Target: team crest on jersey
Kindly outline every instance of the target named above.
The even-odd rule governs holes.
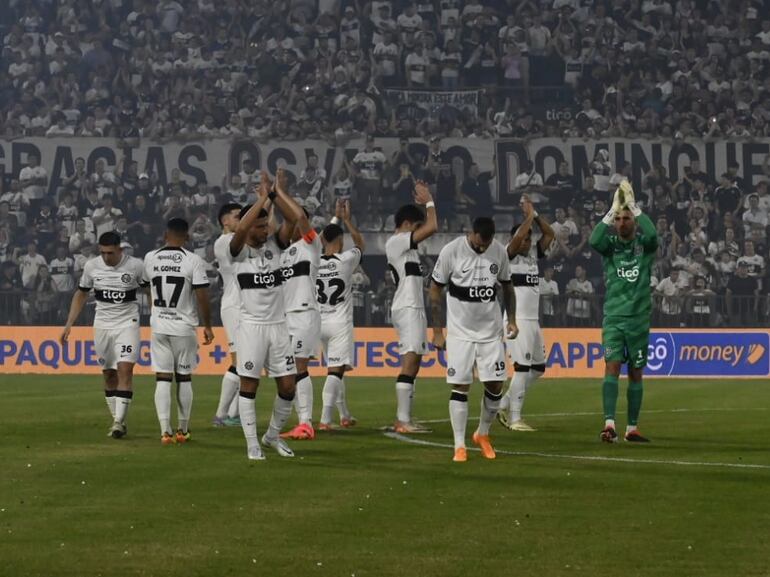
[[[250,371],[254,368],[254,364],[250,361],[247,361],[244,365],[245,368]]]
[[[132,278],[132,276],[128,273],[124,273],[121,277],[121,282],[125,283],[123,284],[128,284],[131,282]]]
[[[643,249],[642,245],[638,244],[637,244],[634,249],[634,256],[638,257],[642,255],[643,253]]]
[[[499,271],[499,268],[497,264],[496,263],[492,263],[489,268],[491,274],[493,275],[497,275]]]
[[[272,260],[273,256],[273,253],[268,248],[265,252],[265,258],[268,260]]]
[[[456,372],[456,371],[454,368],[450,367],[447,371],[447,375],[451,377],[455,376]]]
[[[296,255],[297,252],[297,248],[295,247],[291,247],[289,250],[289,255],[292,256]]]

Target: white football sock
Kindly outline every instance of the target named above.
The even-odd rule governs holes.
[[[509,414],[509,421],[514,422],[521,419],[521,412],[523,404],[530,372],[516,371],[511,380],[509,388],[506,394]]]
[[[478,429],[479,435],[489,435],[489,429],[496,416],[499,409],[500,401],[502,397],[502,393],[495,394],[485,390],[482,399],[480,417]]]
[[[161,434],[167,433],[172,434],[170,422],[171,404],[171,381],[165,380],[157,380],[154,400],[155,402],[156,413],[160,424]]]
[[[227,417],[232,418],[230,419],[235,419],[239,418],[239,397],[237,393],[233,398],[231,403],[227,412]]]
[[[403,423],[411,423],[412,416],[411,411],[414,392],[414,378],[403,374],[398,377],[396,384],[397,408],[397,420]]]
[[[227,418],[229,410],[234,401],[237,407],[237,398],[240,385],[240,380],[237,374],[229,370],[222,377],[221,390],[219,404],[216,413],[216,417],[222,419]]]
[[[241,392],[238,397],[239,405],[239,412],[241,416],[241,424],[247,443],[247,447],[250,449],[255,446],[259,446],[257,434],[257,423],[255,401],[255,393],[245,393]]]
[[[465,448],[465,440],[468,412],[467,393],[453,390],[450,397],[449,406],[449,412],[454,438],[454,448]]]
[[[128,391],[116,390],[116,402],[115,421],[124,424],[128,410],[132,400],[133,395],[133,391]]]
[[[294,398],[286,399],[277,394],[274,401],[273,409],[266,437],[270,439],[277,439],[290,415]]]
[[[341,420],[351,418],[351,414],[348,408],[346,398],[346,384],[343,377],[340,381],[337,391],[337,398],[335,403]]]
[[[191,411],[193,400],[193,392],[191,380],[184,380],[177,383],[177,398],[178,420],[178,428],[182,430],[182,432],[187,433],[188,431],[188,426],[191,415]]]
[[[116,409],[115,390],[109,390],[105,389],[105,400],[111,416],[114,422],[115,418],[115,407]]]
[[[296,392],[295,403],[299,421],[300,424],[312,424],[313,394],[313,387],[311,377],[306,373],[300,373],[296,385]]]
[[[336,375],[328,374],[325,381],[322,393],[323,408],[322,410],[321,423],[330,424],[333,419],[333,412],[338,396],[338,390],[342,383],[342,381]]]

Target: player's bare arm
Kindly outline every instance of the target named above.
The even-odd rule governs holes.
[[[347,228],[356,247],[362,252],[364,251],[365,245],[364,237],[352,222],[350,203],[349,201],[343,201],[341,209],[341,218]]]
[[[530,233],[532,225],[536,218],[537,214],[528,196],[529,195],[523,194],[521,200],[520,205],[524,214],[524,220],[518,228],[513,236],[507,246],[507,254],[509,259],[512,259],[519,251],[523,242],[527,239]]]
[[[516,324],[516,303],[515,292],[511,283],[512,282],[502,282],[501,284],[503,292],[503,299],[508,321],[505,331],[505,335],[507,339],[514,339],[518,334],[518,328]]]
[[[543,234],[538,243],[541,253],[546,253],[548,249],[551,245],[555,238],[555,232],[548,221],[541,215],[539,215],[536,211],[534,219]]]
[[[431,309],[433,335],[432,340],[434,347],[440,350],[444,350],[446,346],[446,339],[443,326],[443,304],[444,298],[443,296],[444,286],[432,281],[429,293],[429,297]]]
[[[240,220],[233,234],[230,244],[230,254],[234,256],[239,255],[246,243],[247,236],[249,230],[257,220],[262,209],[264,209],[268,201],[268,197],[272,184],[267,173],[262,170],[260,183],[257,189],[258,196],[257,201],[246,213]]]
[[[279,169],[276,175],[275,190],[277,194],[275,201],[285,220],[278,232],[279,241],[287,245],[291,240],[294,226],[298,226],[302,236],[304,236],[310,232],[312,228],[304,210],[300,206],[288,193],[288,178],[286,173],[283,169]]]
[[[421,180],[418,180],[415,185],[414,196],[415,203],[426,206],[426,221],[412,233],[412,239],[414,243],[419,243],[433,235],[438,229],[437,211],[428,184]]]
[[[194,289],[199,311],[204,329],[204,340],[203,344],[207,345],[213,342],[214,336],[211,320],[211,309],[208,288],[204,286]]]
[[[78,289],[73,296],[67,320],[64,328],[60,336],[60,342],[63,344],[67,342],[73,325],[80,314],[88,298],[89,291]]]

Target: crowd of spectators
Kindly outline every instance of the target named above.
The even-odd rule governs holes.
[[[4,137],[88,135],[159,140],[213,138],[294,139],[321,138],[341,142],[365,132],[381,136],[472,136],[476,137],[597,136],[725,137],[746,138],[770,135],[770,7],[761,0],[616,0],[278,0],[6,0],[0,23],[4,23],[0,77],[0,132]],[[416,89],[480,88],[477,111],[449,107],[428,111],[416,106],[391,105],[386,90],[390,87]],[[544,105],[554,101],[571,112],[550,120],[543,113]]]

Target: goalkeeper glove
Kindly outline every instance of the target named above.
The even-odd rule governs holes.
[[[624,180],[619,184],[618,192],[622,194],[624,198],[626,208],[631,211],[634,217],[638,217],[642,212],[636,204],[633,189],[631,184],[628,180]]]

